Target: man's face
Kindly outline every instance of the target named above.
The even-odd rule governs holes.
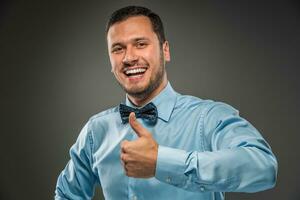
[[[161,86],[164,80],[166,81],[165,68],[165,61],[170,61],[169,48],[166,41],[161,49],[158,38],[152,28],[151,22],[146,16],[136,16],[134,17],[130,17],[124,21],[119,22],[111,26],[108,32],[107,37],[109,55],[113,73],[119,83],[128,94],[134,97],[140,98],[144,98],[148,96]]]

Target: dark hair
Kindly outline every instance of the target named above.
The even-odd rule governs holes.
[[[157,36],[161,45],[166,41],[164,31],[163,24],[159,16],[147,8],[138,6],[128,6],[123,8],[122,8],[112,13],[106,27],[106,35],[108,32],[110,27],[116,23],[119,22],[123,21],[129,18],[129,17],[140,16],[145,16],[149,18],[151,22],[153,30]]]

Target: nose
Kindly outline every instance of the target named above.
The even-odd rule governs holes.
[[[127,65],[131,65],[135,64],[138,59],[138,57],[135,53],[134,49],[131,47],[127,47],[124,55],[123,62],[123,63]]]

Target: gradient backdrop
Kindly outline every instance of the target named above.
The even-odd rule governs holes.
[[[0,82],[1,94],[0,185],[0,200],[42,200],[53,199],[57,177],[69,159],[68,150],[75,141],[80,130],[89,117],[98,112],[118,104],[125,96],[111,73],[104,31],[106,22],[110,13],[119,8],[131,4],[144,5],[158,13],[164,21],[166,34],[171,46],[172,61],[167,65],[169,79],[176,90],[182,93],[226,102],[240,110],[240,114],[254,124],[270,144],[279,162],[278,182],[274,189],[254,194],[245,194],[237,193],[227,194],[227,199],[236,200],[257,200],[261,199],[284,200],[300,200],[299,184],[300,170],[299,96],[300,86],[299,76],[300,38],[300,4],[296,1],[227,1],[126,1],[58,1],[48,0],[40,1],[28,0],[26,1],[1,1],[0,8]],[[101,192],[98,188],[96,200],[102,199]]]

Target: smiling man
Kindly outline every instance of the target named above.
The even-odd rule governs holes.
[[[238,115],[238,111],[226,104],[180,94],[176,92],[168,81],[165,65],[170,59],[169,45],[165,38],[163,27],[160,17],[145,7],[129,6],[116,11],[112,15],[107,26],[107,41],[112,71],[120,85],[126,93],[125,102],[115,107],[99,113],[90,118],[82,130],[76,142],[70,149],[70,160],[60,175],[57,182],[55,199],[92,199],[96,184],[101,186],[105,199],[119,200],[124,199],[176,199],[180,200],[184,199],[215,200],[224,199],[224,192],[256,192],[271,188],[275,185],[277,170],[277,162],[269,146],[258,131],[247,121]]]

